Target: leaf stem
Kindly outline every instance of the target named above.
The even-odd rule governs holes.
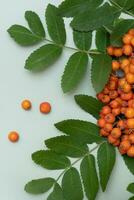
[[[64,45],[62,45],[58,44],[53,41],[49,39],[45,38],[45,41],[51,43],[52,43],[63,48],[70,49],[74,51],[77,51],[85,53],[92,55],[95,55],[103,53],[102,52],[90,50],[91,51],[81,50],[77,48],[72,47]]]
[[[56,180],[57,183],[58,181],[62,176],[63,174],[64,176],[64,174],[67,170],[73,166],[86,156],[88,155],[97,149],[102,143],[101,143],[97,145],[92,149],[88,152],[82,157],[79,158],[72,163],[70,163],[72,164],[63,171],[61,173]]]

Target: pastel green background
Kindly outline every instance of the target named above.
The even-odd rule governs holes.
[[[37,0],[0,0],[1,5],[0,8],[0,83],[0,199],[5,200],[44,200],[47,198],[45,195],[33,196],[24,192],[24,185],[29,180],[48,176],[57,177],[60,171],[49,171],[35,165],[32,161],[30,156],[33,151],[43,149],[44,145],[43,140],[61,134],[54,128],[53,124],[64,119],[73,118],[88,120],[95,122],[93,118],[79,108],[75,103],[73,98],[74,94],[86,94],[95,95],[94,91],[91,85],[90,77],[88,68],[86,76],[79,87],[72,93],[65,95],[62,93],[60,85],[61,74],[63,73],[64,68],[69,56],[73,53],[72,50],[65,50],[57,63],[50,67],[42,73],[31,73],[25,70],[24,69],[24,62],[28,55],[41,44],[31,47],[24,48],[19,46],[12,40],[11,40],[6,31],[11,24],[19,24],[26,25],[26,21],[24,19],[24,12],[27,10],[33,10],[38,12],[43,21],[46,29],[44,15],[45,9],[48,3],[58,5],[62,0],[43,0],[45,1]],[[133,176],[128,171],[122,160],[121,156],[117,153],[117,159],[106,193],[99,192],[97,200],[127,200],[130,195],[125,189],[130,182],[134,181]],[[52,105],[52,113],[47,116],[41,115],[38,109],[39,103],[43,101],[49,101]],[[13,144],[8,141],[7,137],[8,131],[15,130],[20,133],[20,140],[17,144]],[[20,107],[20,102],[26,98],[31,99],[33,106],[32,111],[28,112],[23,111]],[[69,21],[66,19],[67,35],[67,45],[73,46],[72,35],[71,29],[69,27]]]

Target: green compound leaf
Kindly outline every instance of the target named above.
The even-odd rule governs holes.
[[[96,37],[95,40],[97,49],[102,52],[106,53],[106,49],[107,47],[110,43],[110,34],[103,28],[99,28],[101,29],[98,29],[96,33]]]
[[[42,46],[42,47],[35,51],[30,55],[26,61],[25,66],[26,69],[34,71],[40,71],[46,68],[51,65],[58,59],[62,52],[62,48],[57,46],[53,44],[49,44]]]
[[[134,16],[134,1],[132,0],[110,0],[111,3],[115,6],[123,10],[121,11],[123,12],[130,15]]]
[[[129,191],[129,192],[134,194],[134,183],[133,183],[129,184],[129,186],[127,187],[127,191]]]
[[[134,28],[134,20],[132,19],[124,19],[126,20],[122,20],[118,23],[116,25],[114,28],[112,33],[111,36],[110,41],[111,39],[111,44],[112,46],[121,47],[123,45],[122,40],[123,35],[127,32],[128,32],[129,29]]]
[[[16,42],[21,45],[24,46],[28,46],[33,45],[37,43],[43,39],[37,35],[34,34],[25,27],[20,25],[14,25],[12,26],[7,30],[10,35],[15,41]]]
[[[102,0],[84,0],[84,2],[83,4],[83,0],[64,0],[59,6],[59,11],[60,15],[62,15],[64,17],[73,17],[88,10],[91,10],[96,8],[104,1]]]
[[[57,182],[54,187],[53,192],[48,196],[47,200],[65,200],[63,196],[63,192],[61,188]]]
[[[99,130],[98,126],[90,122],[78,120],[64,120],[66,121],[62,121],[56,124],[55,125],[56,128],[61,131],[72,137],[77,141],[78,141],[82,143],[86,143],[90,144],[96,142],[94,143],[98,143],[104,141],[104,137],[103,139],[100,135],[99,137]]]
[[[98,194],[99,186],[98,179],[96,169],[95,163],[95,159],[93,155],[92,156],[91,154],[87,156],[82,160],[80,168],[82,178],[83,182],[86,195],[88,199],[89,200],[95,200],[96,198],[97,192]]]
[[[64,169],[70,165],[70,160],[66,157],[62,155],[60,155],[52,151],[48,150],[44,151],[46,150],[40,150],[42,151],[38,151],[32,154],[32,160],[37,164],[47,169],[53,170],[58,169]]]
[[[46,21],[48,29],[49,34],[53,41],[59,44],[60,44],[64,45],[66,41],[66,33],[63,19],[58,14],[58,9],[54,6],[50,4],[49,4],[46,11]]]
[[[28,193],[33,194],[37,194],[35,195],[40,194],[47,192],[53,185],[55,181],[54,179],[50,178],[44,178],[42,179],[32,180],[32,181],[27,183],[25,187],[25,191]]]
[[[108,3],[105,3],[104,5],[100,7],[95,10],[94,9],[89,12],[90,11],[85,11],[84,13],[80,14],[74,18],[72,22],[71,23],[71,27],[72,25],[73,29],[80,31],[90,31],[95,30],[105,25],[109,24],[113,22],[115,17],[114,13],[111,7]]]
[[[97,158],[98,160],[99,171],[100,177],[100,181],[103,192],[106,190],[107,184],[109,179],[115,163],[116,154],[115,149],[115,147],[111,145],[106,142],[102,144],[98,150]]]
[[[79,173],[78,173],[77,169],[73,168],[70,168],[64,175],[62,180],[62,184],[63,194],[65,198],[65,200],[83,200],[83,193],[82,186]]]
[[[75,88],[79,83],[83,77],[86,71],[88,63],[88,55],[85,53],[79,52],[77,52],[73,54],[70,58],[65,68],[64,75],[63,73],[61,84],[62,88],[64,93],[68,92]]]
[[[76,103],[85,111],[87,112],[97,119],[99,119],[99,114],[104,104],[103,104],[95,98],[91,96],[85,95],[76,95],[75,98]]]
[[[31,11],[26,11],[25,13],[25,17],[31,30],[34,34],[40,36],[38,37],[44,38],[45,36],[45,31],[42,23],[39,17],[35,12]]]
[[[58,136],[60,137],[51,138],[45,141],[46,146],[50,149],[60,154],[61,154],[71,157],[80,157],[84,155],[88,152],[88,150],[87,146],[79,143],[72,138],[67,136]]]
[[[91,74],[91,78],[93,86],[96,92],[98,93],[102,91],[105,85],[108,81],[112,68],[112,58],[109,56],[105,54],[100,54],[98,55],[94,55],[93,58]]]
[[[127,167],[132,174],[134,174],[134,158],[129,157],[126,155],[124,155],[123,158]]]
[[[77,47],[78,48],[82,50],[88,51],[90,49],[92,42],[92,32],[79,32],[74,30],[73,32],[73,36],[74,42]]]

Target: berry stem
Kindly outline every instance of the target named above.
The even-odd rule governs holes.
[[[88,51],[84,50],[80,50],[80,49],[68,46],[64,45],[61,45],[56,43],[49,39],[45,38],[45,41],[52,43],[63,48],[69,49],[75,51],[83,52],[91,55],[97,55],[103,53],[101,52],[92,50]]]
[[[63,176],[66,171],[77,163],[81,160],[86,156],[88,155],[97,149],[98,149],[98,147],[103,143],[101,143],[97,145],[83,156],[79,158],[72,163],[70,163],[72,164],[63,171],[61,173],[56,180],[57,183],[59,179]]]

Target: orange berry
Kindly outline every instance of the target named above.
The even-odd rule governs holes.
[[[51,107],[50,103],[46,102],[44,102],[40,104],[40,112],[46,114],[47,114],[51,111]]]
[[[118,78],[116,76],[112,75],[111,74],[110,81],[118,82]]]
[[[97,94],[97,98],[101,101],[104,95],[102,92]]]
[[[128,128],[132,129],[131,128],[133,129],[134,127],[134,118],[130,118],[132,119],[127,119],[127,124]]]
[[[130,63],[134,65],[134,57],[131,57],[130,61],[132,62]]]
[[[121,69],[124,69],[124,67],[129,65],[130,64],[130,60],[126,58],[125,58],[121,60],[121,64],[120,65]]]
[[[114,54],[114,47],[110,46],[108,47],[107,48],[107,53],[111,56],[115,55]]]
[[[107,86],[106,85],[103,91],[103,94],[109,94],[109,90]]]
[[[111,108],[108,106],[104,106],[102,109],[102,113],[105,115],[111,113]]]
[[[134,75],[134,64],[130,64],[129,69],[130,73],[133,73]]]
[[[118,61],[114,60],[112,62],[112,69],[115,71],[119,69],[120,67],[120,63]]]
[[[132,46],[130,45],[124,45],[123,48],[123,53],[128,56],[130,56],[132,54],[133,50]]]
[[[104,127],[106,122],[105,121],[103,118],[100,118],[97,122],[98,126],[102,128]]]
[[[133,36],[134,36],[134,29],[130,29],[128,33],[129,34]]]
[[[118,140],[120,139],[116,140],[115,144],[114,142],[113,145],[115,146],[119,146],[120,144],[120,140]]]
[[[130,92],[132,88],[130,84],[126,83],[125,83],[123,87],[123,91],[126,93]]]
[[[129,107],[126,109],[125,116],[128,118],[133,118],[134,116],[134,108]]]
[[[122,93],[121,95],[121,99],[127,101],[133,98],[133,93],[131,92],[127,93]]]
[[[131,45],[134,46],[134,36],[131,40]]]
[[[134,99],[132,99],[128,101],[128,106],[134,108]]]
[[[126,110],[126,108],[124,107],[121,108],[121,113],[124,114],[125,114]]]
[[[111,136],[114,138],[118,139],[121,135],[121,130],[118,128],[113,128],[113,130],[111,132]]]
[[[113,90],[117,89],[117,85],[118,86],[116,81],[112,80],[110,81],[108,86],[109,90]]]
[[[129,140],[131,144],[134,144],[134,134],[130,134],[128,137]]]
[[[122,89],[123,87],[126,83],[126,79],[125,78],[121,78],[122,79],[119,79],[118,84]]]
[[[113,110],[112,108],[112,113],[114,116],[118,116],[121,112],[121,108],[114,108]]]
[[[125,34],[123,37],[123,43],[126,44],[130,44],[132,39],[132,35],[130,34]]]
[[[132,146],[128,149],[127,154],[129,157],[134,157],[134,146]]]
[[[126,125],[125,126],[124,120],[119,120],[117,124],[117,127],[121,130],[125,129]]]
[[[109,92],[109,95],[111,99],[116,99],[114,98],[118,97],[118,92],[115,90],[113,90]]]
[[[104,103],[109,103],[110,101],[110,97],[107,95],[103,95],[102,99],[100,100]]]
[[[105,117],[105,121],[108,123],[114,123],[115,119],[115,116],[111,113],[107,114]]]
[[[134,84],[134,74],[133,73],[129,73],[127,74],[126,75],[126,79],[129,84]]]
[[[112,100],[110,103],[111,108],[117,108],[121,105],[115,100]]]
[[[113,127],[112,124],[108,123],[106,123],[104,127],[104,129],[107,133],[108,132],[112,131]]]
[[[121,139],[122,141],[126,141],[127,140],[128,141],[129,140],[129,136],[127,135],[123,135]]]
[[[28,110],[31,109],[31,105],[32,106],[30,101],[28,100],[23,100],[21,104],[21,105],[24,110]]]
[[[110,144],[114,144],[117,140],[118,139],[114,138],[110,135],[108,135],[108,141]]]
[[[129,66],[125,66],[123,70],[124,70],[125,74],[128,74],[129,72]]]
[[[114,51],[114,56],[118,57],[122,56],[123,53],[122,48],[115,48]]]
[[[122,105],[122,99],[119,97],[118,96],[115,100],[120,104],[118,105]]]
[[[106,132],[104,129],[100,129],[100,135],[106,137],[109,135],[109,132]]]
[[[127,107],[128,106],[128,102],[123,100],[122,103],[122,107]]]
[[[119,148],[124,151],[127,152],[128,150],[131,146],[130,142],[127,140],[123,140],[125,141],[121,141],[120,146]]]
[[[17,132],[13,131],[8,134],[8,139],[12,142],[14,143],[18,141],[19,139],[19,134]]]

